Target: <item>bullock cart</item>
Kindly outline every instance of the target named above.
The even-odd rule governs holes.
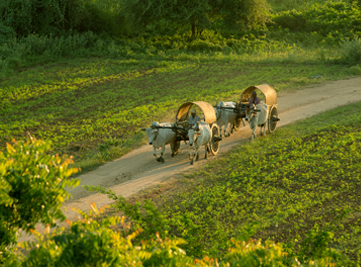
[[[222,140],[219,127],[216,123],[216,114],[214,109],[212,105],[206,102],[202,101],[195,102],[187,102],[181,105],[178,110],[176,117],[175,128],[177,135],[177,142],[186,141],[190,138],[187,136],[189,128],[192,126],[188,124],[188,119],[190,115],[190,111],[194,105],[201,109],[203,113],[204,117],[203,119],[206,124],[207,122],[211,130],[211,140],[208,147],[212,155],[216,155],[219,151],[220,141]]]
[[[204,122],[208,124],[211,130],[211,140],[208,146],[208,150],[212,155],[216,155],[219,150],[220,142],[222,139],[220,133],[220,129],[216,122],[216,116],[215,111],[212,105],[206,102],[202,101],[195,102],[186,102],[180,106],[176,115],[176,122],[171,126],[152,126],[152,128],[163,129],[169,129],[173,130],[176,134],[176,139],[172,146],[172,155],[178,153],[180,146],[181,141],[187,142],[189,139],[188,134],[188,130],[191,129],[191,125],[187,122],[190,115],[190,112],[193,106],[197,107],[202,111],[204,118],[201,118]]]
[[[248,106],[249,108],[248,102],[252,96],[252,92],[258,89],[264,94],[265,98],[265,103],[268,108],[268,113],[267,126],[270,133],[274,132],[277,126],[277,122],[281,119],[278,118],[277,97],[277,93],[271,86],[267,84],[260,84],[262,85],[248,87],[241,95],[241,99],[237,104],[235,108],[231,107],[223,107],[215,106],[216,108],[220,108],[229,110],[233,110],[233,112],[237,113],[237,121],[242,120],[246,117],[246,110]],[[256,112],[259,110],[255,110]]]

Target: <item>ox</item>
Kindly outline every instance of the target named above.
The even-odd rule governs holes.
[[[173,151],[173,146],[175,142],[176,138],[176,134],[173,130],[168,128],[164,129],[158,127],[172,127],[172,123],[163,123],[153,122],[151,126],[151,128],[143,129],[142,130],[146,132],[147,136],[148,136],[149,144],[153,146],[153,155],[155,156],[156,160],[163,163],[164,161],[163,155],[165,150],[165,145],[170,144],[171,146],[172,151]],[[161,146],[161,153],[160,157],[157,157],[156,150],[156,149],[160,148]],[[172,157],[176,154],[172,153]]]
[[[215,107],[217,121],[216,122],[219,127],[220,127],[221,131],[221,138],[222,136],[222,126],[224,125],[223,131],[223,135],[226,137],[230,136],[230,134],[240,126],[240,122],[237,118],[237,113],[236,113],[231,109],[223,109],[220,107],[225,107],[236,108],[236,103],[232,102],[225,102],[221,101],[218,105],[219,108]],[[228,133],[227,135],[226,133],[226,129],[227,131],[228,124],[230,124],[230,129]]]
[[[197,162],[199,156],[198,152],[201,146],[205,146],[205,158],[207,158],[208,150],[209,152],[208,145],[211,140],[212,135],[211,130],[208,123],[202,122],[196,122],[198,123],[188,130],[189,144],[189,155],[191,162],[190,164],[193,165],[194,159],[195,155],[196,156],[196,160]]]
[[[246,116],[245,120],[250,122],[249,123],[250,127],[252,130],[252,135],[251,140],[252,140],[257,137],[256,133],[255,133],[257,126],[261,126],[260,134],[265,136],[266,132],[266,124],[268,117],[268,106],[265,104],[260,104],[256,105],[252,104],[251,106],[247,107],[246,112]],[[262,131],[262,126],[263,128],[263,134]]]

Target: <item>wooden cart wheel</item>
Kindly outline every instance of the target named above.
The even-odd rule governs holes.
[[[180,145],[181,141],[175,141],[172,146],[171,148],[172,150],[172,157],[178,153],[180,149]]]
[[[278,118],[278,110],[276,106],[272,106],[270,112],[268,122],[268,127],[269,133],[273,133],[275,130],[277,126]]]
[[[214,124],[211,125],[211,131],[212,135],[211,140],[209,144],[209,148],[212,155],[216,155],[217,154],[219,150],[220,142],[222,139],[220,136],[220,129],[218,125],[214,123]]]

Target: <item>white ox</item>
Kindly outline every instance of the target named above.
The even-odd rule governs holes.
[[[172,145],[171,146],[172,152],[172,157],[174,156],[173,149],[174,144],[176,139],[176,133],[171,129],[163,129],[158,127],[172,127],[172,124],[167,122],[163,123],[153,122],[151,126],[151,128],[143,129],[142,130],[146,132],[147,136],[148,136],[149,144],[153,146],[153,155],[155,156],[156,160],[163,163],[164,161],[163,155],[165,150],[165,146],[168,144]],[[161,153],[160,157],[157,157],[156,150],[156,149],[160,148],[161,146]]]
[[[265,104],[261,104],[255,105],[253,104],[249,107],[247,107],[246,112],[246,116],[245,121],[249,121],[249,125],[252,130],[252,135],[251,140],[252,140],[257,137],[256,133],[255,133],[257,126],[261,126],[260,134],[265,136],[266,132],[266,124],[268,117],[268,106]],[[262,127],[263,129],[263,134],[262,131]]]
[[[226,137],[230,136],[231,133],[233,133],[233,130],[238,128],[241,125],[237,125],[237,120],[236,122],[237,117],[237,113],[236,113],[231,109],[224,109],[215,107],[217,121],[216,122],[219,127],[220,127],[221,131],[220,132],[222,138],[222,126],[224,126],[223,131],[223,135]],[[236,103],[232,102],[225,102],[221,101],[218,105],[218,107],[229,107],[234,108],[236,107]],[[227,135],[226,133],[228,125],[229,123],[230,125],[230,129]]]
[[[207,158],[208,150],[208,144],[210,143],[212,135],[211,130],[208,123],[202,122],[196,122],[198,123],[188,130],[189,144],[189,155],[191,162],[190,164],[193,165],[194,159],[195,155],[196,156],[196,160],[197,162],[199,156],[198,153],[200,147],[204,146],[205,148],[205,158]]]

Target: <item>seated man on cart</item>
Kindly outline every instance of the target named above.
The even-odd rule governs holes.
[[[196,111],[197,110],[193,109],[191,111],[191,116],[189,116],[188,123],[193,126],[197,124],[198,120],[199,122],[201,121],[199,116],[197,114],[196,116]]]
[[[260,103],[260,98],[257,97],[257,93],[258,92],[254,91],[252,92],[252,96],[249,100],[248,105],[256,104],[254,105],[256,105]]]

